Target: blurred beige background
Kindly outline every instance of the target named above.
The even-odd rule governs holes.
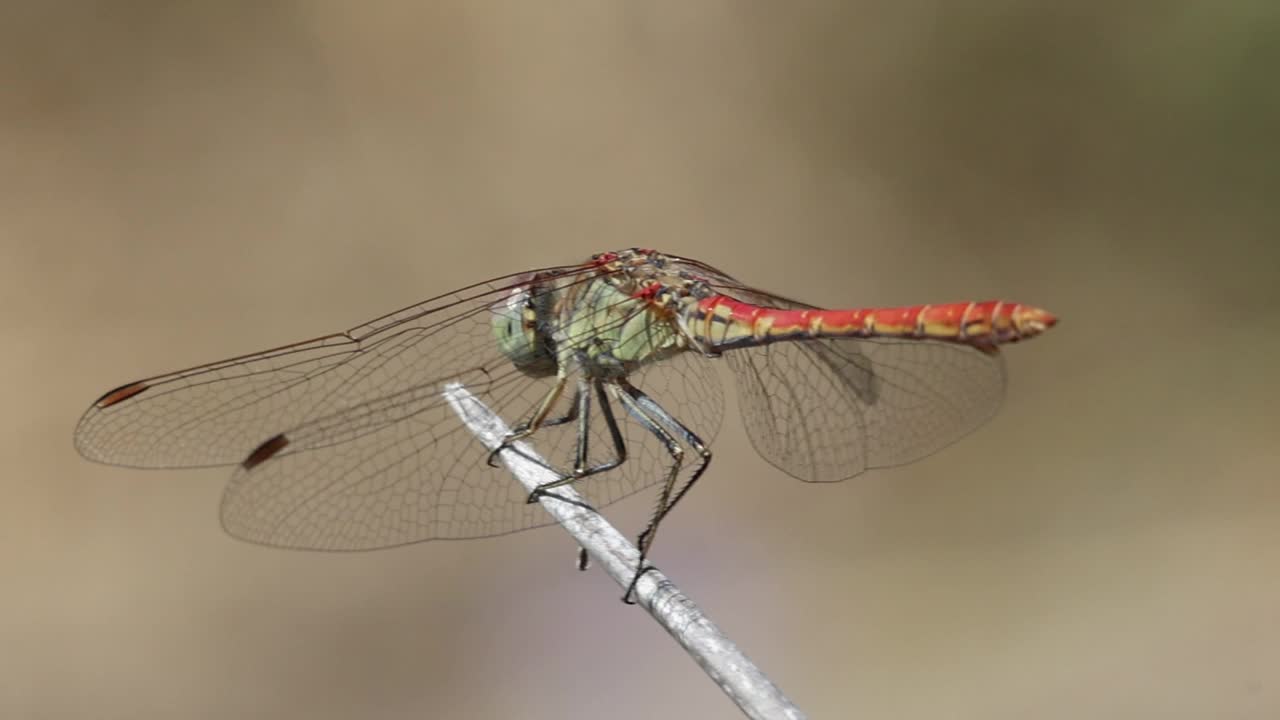
[[[1276,480],[1280,277],[1277,140],[1280,15],[1274,2],[916,2],[777,3],[455,2],[12,2],[0,10],[0,281],[7,407],[0,415],[5,494],[0,506],[0,716],[16,718],[734,718],[736,710],[666,636],[599,574],[572,571],[573,547],[557,530],[346,556],[264,550],[224,537],[215,518],[225,471],[139,472],[89,464],[69,441],[78,414],[103,391],[130,379],[337,330],[473,280],[634,244],[702,258],[763,287],[836,307],[1005,297],[1043,305],[1064,319],[1050,335],[1009,351],[1010,393],[1002,414],[982,431],[927,461],[831,487],[802,486],[752,455],[736,415],[727,421],[711,473],[665,527],[656,558],[813,718],[1272,718],[1280,716],[1280,485]],[[634,529],[650,501],[622,505],[618,522]]]

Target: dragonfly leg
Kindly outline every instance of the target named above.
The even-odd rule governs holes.
[[[539,427],[552,427],[576,421],[580,415],[581,400],[580,399],[581,388],[575,390],[574,396],[570,404],[569,410],[565,412],[562,416],[555,418],[547,418],[541,423]]]
[[[503,439],[501,443],[491,450],[487,458],[487,464],[491,467],[498,467],[497,457],[503,451],[511,448],[512,443],[531,435],[539,428],[547,424],[547,418],[556,402],[562,395],[568,379],[567,375],[560,374],[554,385],[541,400],[528,420],[514,427]],[[578,403],[574,403],[564,418],[557,418],[550,424],[561,424],[568,421],[567,418],[577,412]]]
[[[664,488],[665,492],[656,516],[641,536],[646,539],[643,548],[647,549],[652,543],[658,524],[691,489],[708,467],[712,457],[711,450],[700,437],[667,411],[649,396],[625,380],[619,382],[623,388],[652,418],[680,437],[691,448],[699,454],[701,461],[690,478],[679,490],[672,493],[673,487]],[[678,467],[673,469],[669,482],[673,485]]]
[[[547,469],[557,472],[559,471],[545,462],[524,453],[518,447],[511,444],[517,440],[532,434],[534,430],[528,429],[530,423],[524,422],[514,427],[501,445],[490,451],[487,462],[492,467],[497,467],[497,454],[505,450],[517,453],[526,459]],[[581,399],[583,390],[580,386],[575,393],[568,410],[560,417],[544,419],[537,427],[537,429],[552,427],[575,421],[586,412],[579,408],[585,408],[589,405]],[[529,503],[535,502],[538,496],[536,491],[528,499]]]
[[[618,379],[615,383],[617,397],[630,414],[652,433],[665,445],[673,460],[654,515],[639,537],[637,542],[640,553],[638,569],[624,597],[624,602],[633,602],[630,598],[639,579],[649,569],[644,563],[656,535],[657,528],[670,511],[698,480],[708,467],[712,456],[709,448],[698,436],[646,394],[624,379]],[[683,462],[685,452],[674,436],[679,436],[687,445],[699,454],[701,461],[687,482],[677,490],[676,485]]]
[[[554,488],[570,484],[588,476],[613,469],[625,462],[627,455],[626,446],[612,408],[601,381],[594,379],[589,382],[584,378],[579,380],[579,386],[575,399],[575,408],[571,413],[579,422],[575,464],[573,473],[558,480],[542,484],[530,493],[527,502],[534,502]],[[614,458],[593,466],[588,466],[590,427],[590,413],[588,384],[593,387],[599,400],[601,411],[615,451]],[[577,565],[580,572],[589,568],[589,557],[585,549],[579,547]]]
[[[577,419],[578,429],[574,468],[573,472],[556,480],[541,484],[529,493],[525,502],[531,504],[536,502],[552,488],[559,487],[582,477],[589,451],[590,392],[588,391],[586,378],[580,376],[571,409],[565,415],[562,421],[567,422],[569,418]]]
[[[662,508],[666,506],[683,460],[684,451],[675,440],[673,436],[643,410],[633,395],[614,384],[615,395],[626,410],[643,426],[659,439],[672,457],[672,463],[659,502],[658,509],[637,540],[639,553],[636,572],[628,586],[622,599],[625,604],[634,604],[633,596],[636,585],[643,574],[649,570],[646,560],[653,536],[653,529],[663,513]]]
[[[580,380],[578,395],[579,408],[577,412],[578,428],[578,438],[574,471],[570,474],[557,480],[542,484],[530,494],[529,502],[534,502],[549,490],[573,483],[580,479],[616,468],[624,462],[627,456],[626,447],[608,398],[600,381],[595,379],[589,381],[584,378]],[[614,457],[596,465],[588,465],[590,427],[589,392],[588,384],[594,388],[600,403],[601,413],[605,421],[615,452]],[[580,566],[585,562],[580,558]]]

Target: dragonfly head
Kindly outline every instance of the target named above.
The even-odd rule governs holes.
[[[549,293],[537,291],[536,286],[515,287],[505,299],[494,305],[491,326],[501,352],[520,370],[529,375],[540,377],[554,374],[556,370],[556,359],[546,330],[547,326],[545,321],[551,311],[551,298]]]

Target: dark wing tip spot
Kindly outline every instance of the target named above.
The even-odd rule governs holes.
[[[243,469],[250,470],[274,456],[289,444],[289,441],[284,434],[277,434],[264,442],[251,452],[248,456],[242,463]]]
[[[95,402],[95,407],[102,409],[112,406],[131,398],[151,387],[144,382],[138,381],[121,386],[106,393]]]

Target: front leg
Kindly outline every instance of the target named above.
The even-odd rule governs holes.
[[[554,384],[543,397],[528,420],[514,427],[496,448],[491,450],[487,458],[487,464],[491,467],[498,467],[497,457],[502,451],[510,449],[517,451],[512,445],[517,441],[530,436],[541,427],[548,424],[554,425],[569,421],[559,417],[548,423],[547,418],[555,404],[561,396],[568,381],[568,375],[562,372],[557,375]],[[577,402],[569,410],[570,415],[576,412]]]
[[[530,494],[528,502],[534,502],[549,490],[569,484],[586,477],[613,469],[625,462],[627,455],[627,449],[608,397],[600,380],[594,379],[589,381],[584,378],[580,382],[578,393],[579,408],[577,412],[578,422],[578,434],[574,469],[572,474],[558,480],[543,484]],[[588,385],[592,386],[599,401],[601,413],[610,436],[614,451],[613,457],[595,465],[589,465],[590,411]]]

